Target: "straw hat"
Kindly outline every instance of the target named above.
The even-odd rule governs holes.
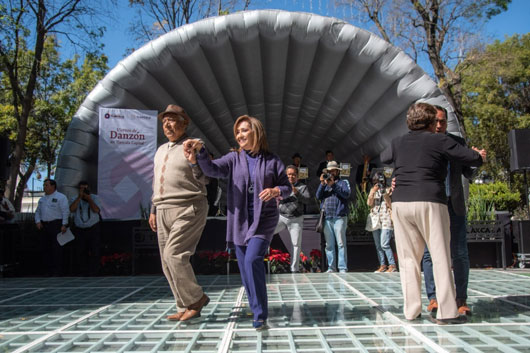
[[[340,168],[337,162],[335,161],[331,161],[327,163],[327,167],[324,169],[323,170],[324,173],[326,173],[331,170],[340,170]]]

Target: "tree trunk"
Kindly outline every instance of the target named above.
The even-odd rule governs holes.
[[[16,212],[20,212],[26,184],[29,179],[33,173],[35,168],[35,162],[36,161],[32,160],[27,170],[24,174],[20,174],[20,179],[16,189],[16,194],[14,200],[14,205]]]
[[[14,98],[14,105],[17,105],[17,95],[21,98],[22,109],[18,121],[18,130],[10,173],[6,186],[6,196],[10,201],[14,202],[15,198],[15,194],[18,194],[18,189],[15,193],[15,188],[20,167],[24,154],[24,150],[27,133],[27,125],[29,116],[33,108],[35,87],[40,70],[40,66],[44,47],[45,38],[47,31],[44,25],[46,8],[43,0],[38,0],[38,12],[36,18],[36,30],[35,53],[33,59],[30,75],[24,92],[13,92]],[[11,87],[18,87],[18,83],[11,82]],[[14,75],[9,75],[10,80],[19,78]],[[17,65],[16,61],[13,66]]]
[[[15,190],[21,162],[24,154],[24,149],[27,132],[27,124],[29,113],[28,108],[25,101],[24,101],[21,115],[19,119],[18,130],[17,138],[15,144],[15,150],[13,154],[13,158],[11,164],[11,169],[9,174],[9,178],[6,185],[6,197],[12,202],[14,202],[17,191]]]

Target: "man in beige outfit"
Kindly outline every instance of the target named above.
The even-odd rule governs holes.
[[[179,105],[168,105],[165,111],[159,114],[158,118],[162,121],[164,134],[170,141],[160,146],[155,154],[152,205],[149,223],[153,231],[157,232],[163,271],[167,279],[176,301],[177,313],[167,317],[167,320],[184,321],[200,316],[201,309],[211,301],[198,284],[193,270],[189,260],[194,253],[205,225],[208,209],[205,184],[206,179],[198,165],[189,164],[184,154],[183,143],[188,137],[185,133],[191,119]]]

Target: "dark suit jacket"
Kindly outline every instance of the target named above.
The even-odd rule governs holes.
[[[409,133],[394,139],[389,147],[383,151],[380,158],[383,163],[393,163],[395,168],[396,186],[392,196],[392,202],[431,202],[447,204],[447,197],[445,191],[445,183],[448,161],[457,162],[461,165],[479,166],[483,163],[480,154],[464,146],[455,139],[444,134],[437,134],[423,130],[421,131],[409,131]],[[455,176],[455,197],[459,200],[459,195],[463,197],[461,181],[457,181]],[[455,165],[455,175],[461,176],[462,172],[461,166]],[[457,192],[457,186],[461,187]]]
[[[451,204],[455,213],[460,216],[465,216],[466,210],[464,192],[462,184],[462,175],[470,180],[472,176],[475,169],[456,161],[452,161],[450,164],[450,190],[451,194],[450,198]],[[453,139],[461,145],[467,147],[464,139],[458,136],[448,133],[446,135]]]
[[[328,161],[326,160],[325,160],[321,162],[320,163],[316,171],[316,175],[319,179],[323,171],[327,166]]]

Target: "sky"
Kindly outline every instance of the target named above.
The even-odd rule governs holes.
[[[105,53],[109,59],[109,69],[113,68],[124,58],[128,48],[132,48],[136,46],[128,32],[129,22],[134,17],[134,11],[127,6],[129,0],[118,0],[120,7],[116,16],[111,16],[107,27],[107,31],[102,40],[105,45]],[[502,40],[506,37],[516,34],[522,34],[530,32],[530,23],[528,19],[530,14],[530,0],[513,0],[507,11],[492,18],[484,28],[484,37],[490,42],[497,40]],[[333,5],[333,0],[254,0],[252,9],[278,9],[318,13],[322,15],[340,18],[355,17],[354,13],[347,8],[336,9]],[[35,180],[35,172],[28,183],[28,188],[42,189],[42,180]],[[429,67],[422,67],[428,72],[433,70]]]
[[[484,36],[492,41],[496,39],[502,40],[507,36],[511,36],[515,34],[521,34],[530,32],[530,22],[528,19],[530,15],[530,0],[512,0],[507,11],[491,19],[486,25],[484,29]],[[103,39],[105,46],[105,53],[109,58],[109,68],[115,67],[120,60],[124,58],[127,49],[137,46],[128,33],[129,22],[134,16],[134,11],[129,8],[126,0],[118,0],[120,4],[118,12],[120,16],[114,16],[112,22],[106,25],[108,29]],[[280,9],[294,11],[312,12],[326,16],[341,18],[355,18],[355,13],[350,9],[346,7],[334,8],[334,0],[253,0],[251,3],[251,9]]]

